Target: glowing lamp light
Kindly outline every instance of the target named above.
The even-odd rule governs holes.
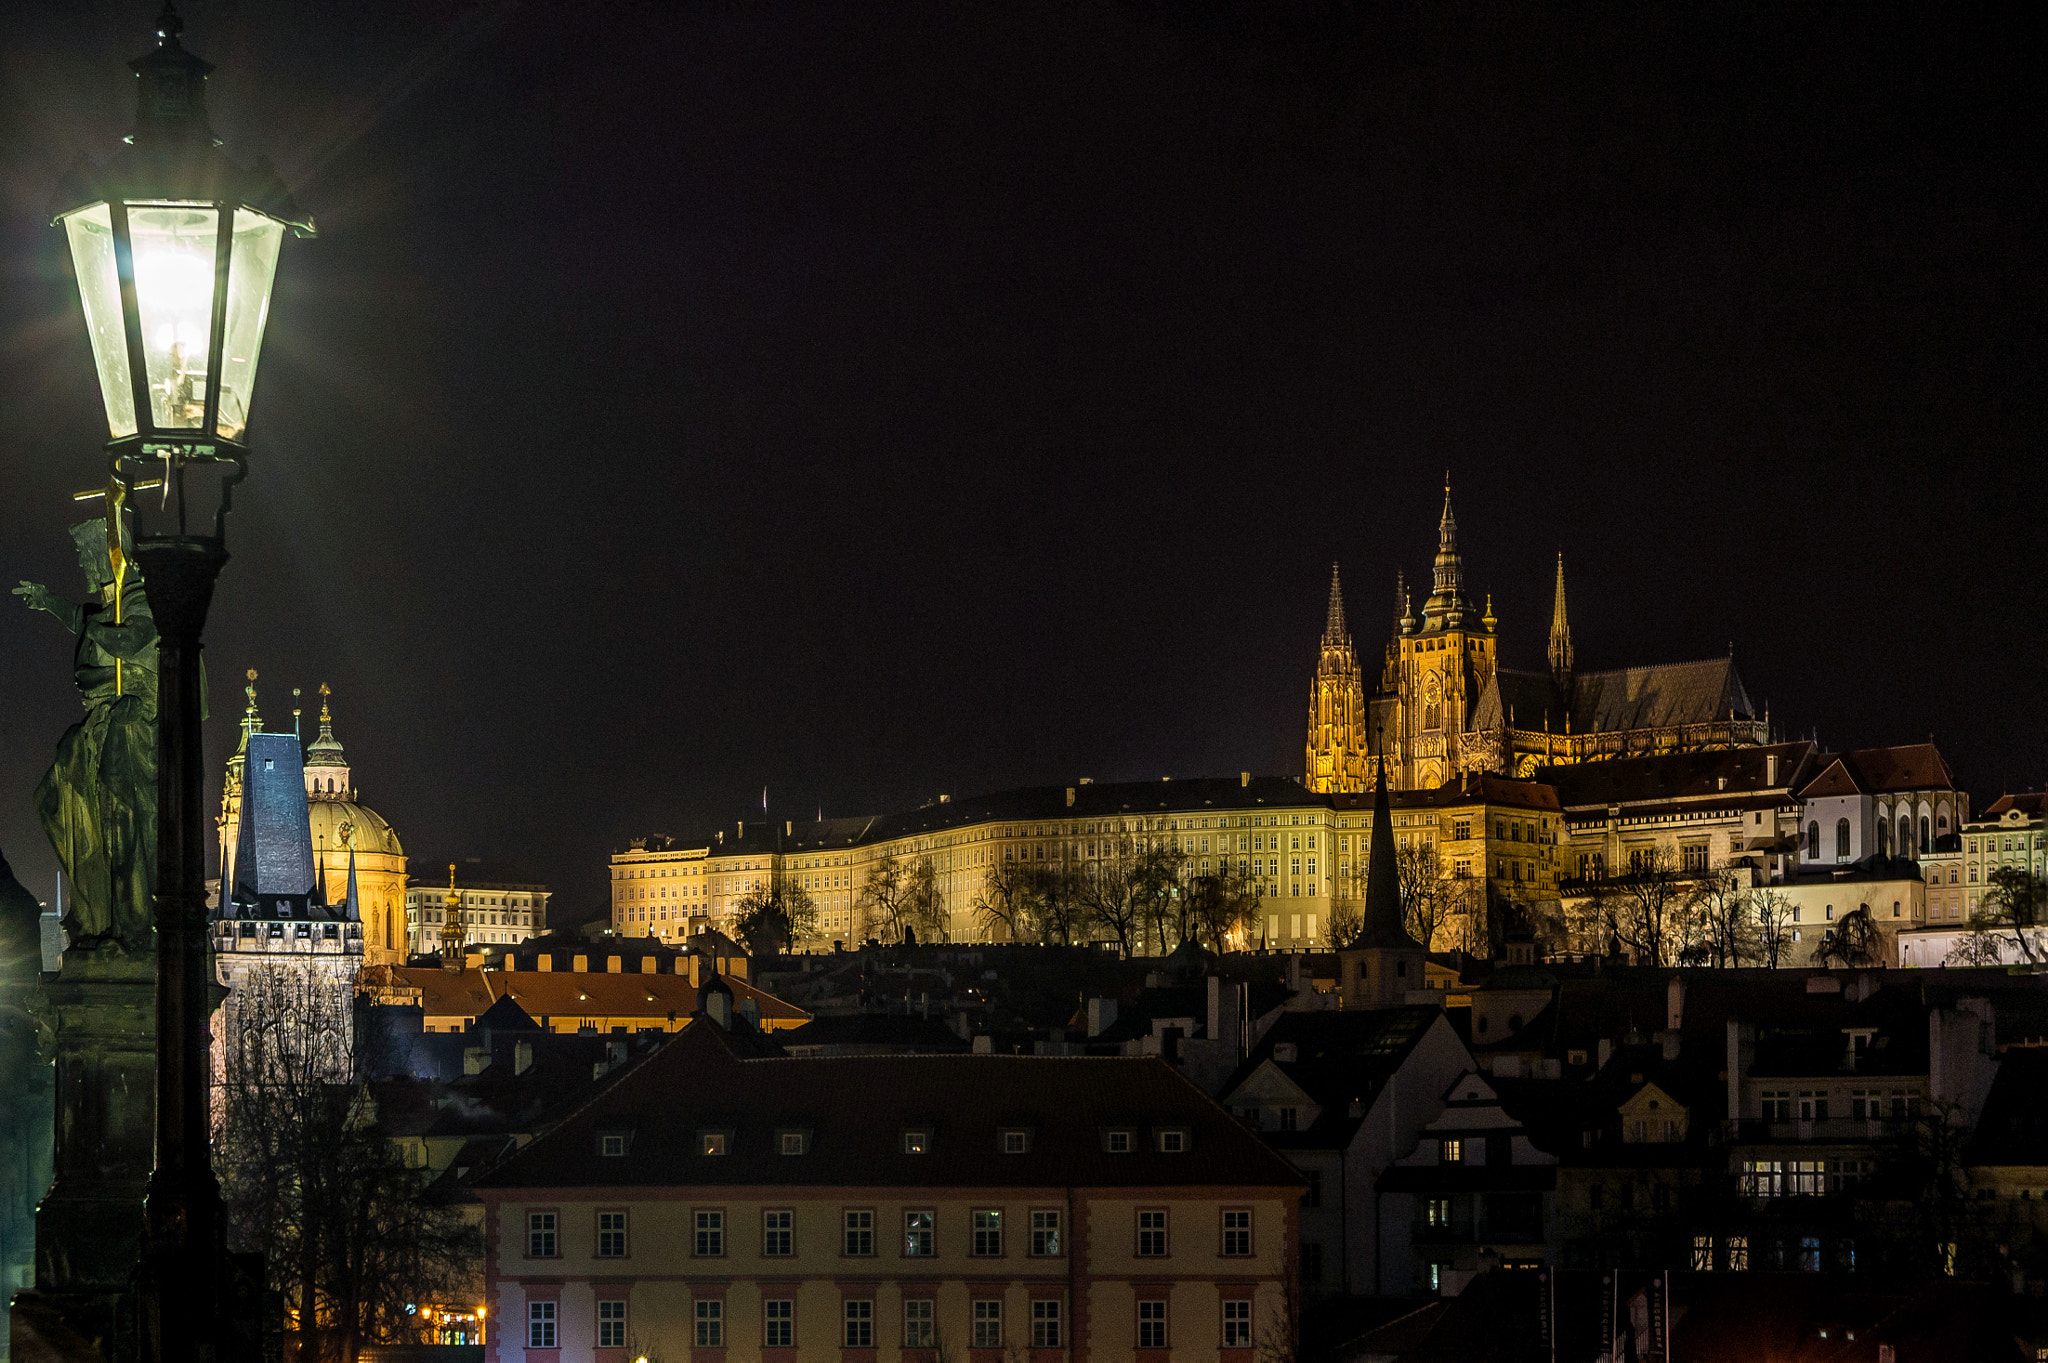
[[[121,154],[103,168],[81,163],[68,182],[56,220],[65,229],[111,436],[151,454],[165,447],[192,449],[223,442],[238,448],[245,438],[277,260],[285,232],[311,236],[314,224],[296,209],[277,175],[264,166],[244,170],[223,156],[206,120],[203,85],[212,66],[181,48],[178,15],[167,8],[158,21],[158,48],[130,64],[139,81],[137,127]]]

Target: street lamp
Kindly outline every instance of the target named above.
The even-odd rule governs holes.
[[[150,1359],[228,1358],[248,1348],[248,1324],[223,1308],[225,1224],[209,1152],[207,1018],[211,1005],[206,940],[200,641],[215,581],[227,558],[224,532],[234,486],[247,474],[246,433],[277,256],[286,232],[311,236],[313,226],[266,165],[247,170],[224,156],[205,116],[205,81],[212,67],[180,46],[181,20],[166,0],[153,51],[129,64],[138,80],[137,126],[121,151],[100,167],[81,162],[66,181],[56,218],[67,236],[110,431],[107,455],[110,530],[131,491],[162,483],[162,533],[136,535],[136,554],[158,636],[158,858],[154,895],[157,963],[155,1161],[146,1196],[141,1274],[143,1350]],[[220,471],[210,523],[188,517],[187,471]]]

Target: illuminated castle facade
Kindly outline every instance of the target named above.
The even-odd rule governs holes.
[[[1753,709],[1731,657],[1597,672],[1578,671],[1567,617],[1562,556],[1558,560],[1546,673],[1517,671],[1497,665],[1497,624],[1489,596],[1481,609],[1466,594],[1456,523],[1447,486],[1429,594],[1418,615],[1404,586],[1397,588],[1396,616],[1377,682],[1369,693],[1347,629],[1339,584],[1333,568],[1329,612],[1311,692],[1305,783],[1318,792],[1360,791],[1373,785],[1368,753],[1384,744],[1389,782],[1397,789],[1428,791],[1468,773],[1527,779],[1546,766],[1617,757],[1753,746],[1767,742],[1767,724]]]

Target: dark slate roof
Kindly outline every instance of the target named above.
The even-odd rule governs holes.
[[[1815,777],[1798,793],[1802,799],[1859,794],[1880,794],[1898,791],[1955,788],[1953,774],[1932,742],[1891,747],[1856,750],[1817,756],[1814,763]]]
[[[1754,711],[1731,657],[1597,672],[1574,672],[1567,692],[1560,692],[1550,674],[1499,669],[1482,694],[1471,724],[1476,729],[1499,728],[1503,723],[1525,731],[1548,728],[1575,733],[1610,732],[1706,723],[1731,717],[1754,718]]]
[[[1060,1186],[1303,1186],[1300,1175],[1169,1065],[1155,1058],[908,1055],[810,1058],[782,1056],[747,1033],[694,1024],[483,1180],[484,1188],[783,1186],[1055,1187]],[[1130,1154],[1106,1153],[1100,1132],[1115,1125],[1136,1128],[1141,1136]],[[811,1132],[811,1150],[800,1158],[779,1154],[775,1132],[790,1127]],[[1185,1153],[1160,1153],[1149,1136],[1156,1127],[1184,1127],[1190,1136]],[[999,1130],[1019,1126],[1033,1132],[1030,1154],[999,1155]],[[695,1134],[705,1127],[730,1132],[728,1155],[698,1156]],[[597,1153],[599,1132],[632,1131],[628,1156],[606,1158]],[[927,1154],[904,1154],[900,1132],[912,1126],[933,1133]]]
[[[454,861],[457,889],[497,889],[546,890],[546,885],[542,880],[517,865],[474,857],[460,858],[430,858],[415,856],[408,862],[416,871],[408,876],[408,884],[428,888],[447,889],[447,866]]]
[[[1457,778],[1432,789],[1391,791],[1389,797],[1392,810],[1441,809],[1480,803],[1537,810],[1558,811],[1560,807],[1555,791],[1541,781],[1519,781],[1484,773],[1462,773]],[[1372,792],[1334,793],[1326,797],[1334,809],[1347,810],[1370,808],[1374,798]]]
[[[1811,776],[1815,745],[1807,740],[1766,746],[1612,759],[1542,768],[1536,776],[1554,787],[1565,809],[1641,804],[1659,801],[1745,801],[1744,797],[1789,791]],[[1772,757],[1776,758],[1775,784],[1770,779]]]
[[[1282,1148],[1332,1149],[1345,1147],[1363,1118],[1349,1113],[1355,1099],[1367,1108],[1443,1012],[1435,1005],[1414,1005],[1386,1009],[1283,1013],[1218,1092],[1228,1098],[1268,1061],[1307,1093],[1321,1109],[1314,1123],[1295,1132],[1264,1132],[1267,1142]],[[1297,1059],[1283,1062],[1273,1059],[1276,1045],[1293,1044]]]
[[[2048,807],[2048,792],[2036,791],[2003,795],[1980,813],[1972,822],[1989,821],[2012,811],[2039,817]]]
[[[309,816],[299,739],[292,734],[259,732],[248,734],[234,875],[235,897],[267,900],[279,897],[302,898],[312,895],[316,881]]]
[[[800,1027],[776,1033],[775,1040],[794,1055],[809,1049],[825,1047],[899,1052],[952,1053],[969,1051],[969,1045],[941,1020],[915,1015],[862,1013],[817,1016]]]
[[[1328,806],[1328,798],[1308,791],[1293,778],[1253,777],[1247,782],[1234,777],[1028,787],[929,804],[913,810],[870,817],[812,820],[746,820],[695,840],[676,840],[671,848],[709,845],[713,855],[754,854],[800,854],[862,845],[996,821],[1051,822],[1127,816]]]
[[[1966,1162],[1974,1165],[2039,1167],[2048,1164],[2048,1049],[2028,1047],[2008,1049],[2002,1057],[1966,1155]]]
[[[1401,904],[1386,775],[1383,761],[1377,771],[1372,819],[1367,880],[1361,927],[1349,948],[1421,951],[1425,948],[1407,931]]]

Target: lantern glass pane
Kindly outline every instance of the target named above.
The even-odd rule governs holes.
[[[227,296],[217,434],[228,439],[240,439],[246,426],[274,276],[285,225],[262,214],[239,208],[234,217],[232,251]]]
[[[103,203],[69,214],[64,221],[112,437],[119,438],[135,435],[137,429],[109,206]]]
[[[132,203],[128,209],[137,302],[153,425],[162,430],[198,429],[203,423],[215,277],[218,211],[210,205],[193,203]]]

